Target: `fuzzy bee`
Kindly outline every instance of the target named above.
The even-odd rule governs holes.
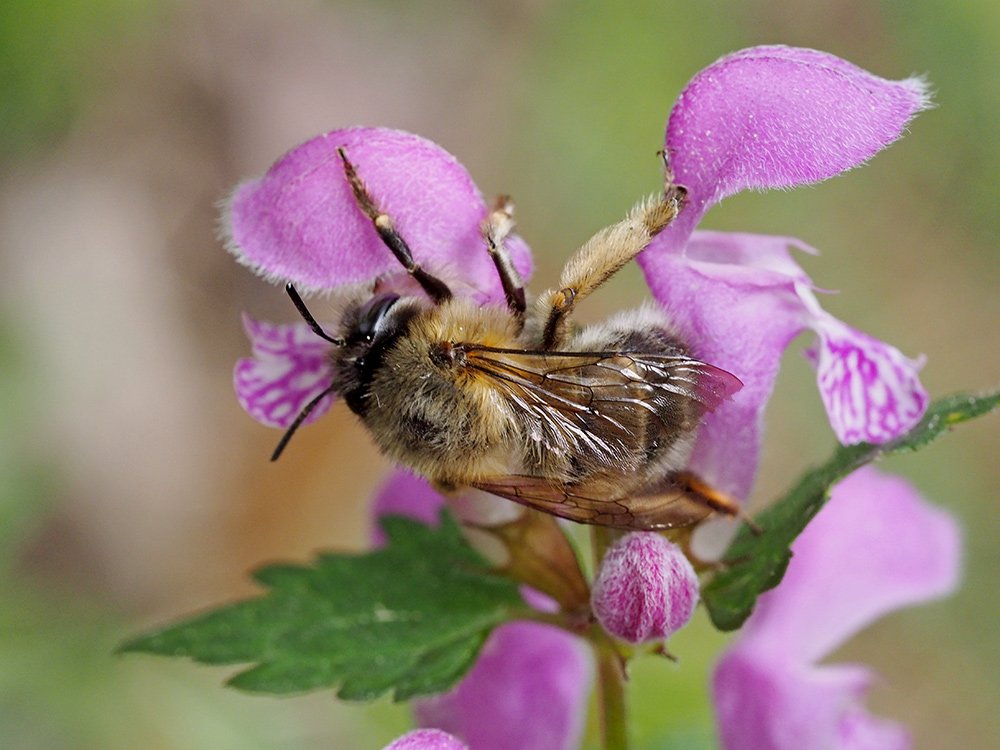
[[[714,513],[738,514],[735,504],[686,470],[700,418],[743,386],[736,376],[696,359],[659,311],[646,306],[576,332],[571,321],[574,307],[644,249],[677,215],[685,201],[685,189],[675,184],[666,161],[664,194],[637,204],[623,220],[598,232],[566,263],[558,288],[543,293],[529,310],[522,282],[503,243],[513,230],[512,205],[500,198],[481,231],[505,292],[506,306],[480,304],[454,296],[447,285],[418,264],[390,216],[380,209],[343,149],[337,150],[359,209],[372,221],[378,235],[424,293],[369,292],[346,302],[334,336],[318,324],[290,283],[285,288],[299,312],[315,333],[330,343],[333,378],[328,388],[304,408],[275,449],[272,460],[277,459],[298,427],[324,396],[337,393],[366,426],[383,453],[426,477],[442,492],[470,486],[576,522],[631,529],[657,529],[691,525]]]

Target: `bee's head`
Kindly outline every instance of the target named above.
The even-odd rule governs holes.
[[[272,455],[272,461],[278,458],[294,433],[321,400],[332,393],[338,394],[356,414],[363,416],[367,408],[371,383],[389,349],[407,330],[410,322],[419,309],[420,303],[417,299],[404,297],[392,292],[383,292],[349,302],[342,313],[339,329],[340,337],[334,337],[327,333],[311,314],[292,284],[287,283],[286,291],[304,320],[317,335],[333,345],[330,357],[332,376],[330,385],[306,405],[288,428]]]
[[[402,297],[395,293],[381,293],[361,303],[349,306],[344,312],[341,322],[343,345],[333,352],[333,389],[343,397],[349,408],[360,416],[364,416],[368,406],[368,398],[372,381],[382,364],[386,353],[407,331],[411,321],[420,308],[420,303],[416,298]]]

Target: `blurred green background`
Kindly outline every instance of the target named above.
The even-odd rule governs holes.
[[[1000,154],[994,134],[1000,115],[1000,7],[994,0],[889,2],[862,0],[710,2],[349,2],[4,0],[0,12],[0,747],[6,749],[378,748],[409,725],[404,706],[343,706],[327,695],[281,700],[243,696],[220,687],[227,672],[149,658],[110,655],[125,634],[249,592],[245,571],[274,558],[304,559],[319,548],[362,548],[367,538],[366,502],[387,467],[343,409],[302,433],[279,465],[266,461],[277,435],[245,417],[231,393],[230,367],[247,349],[238,324],[241,309],[276,320],[292,319],[284,296],[233,264],[216,239],[216,203],[238,180],[263,171],[281,152],[319,132],[355,123],[394,126],[429,136],[459,157],[487,195],[508,191],[517,199],[520,231],[537,252],[536,290],[553,280],[568,252],[658,185],[657,151],[672,100],[692,74],[728,51],[755,44],[782,43],[826,49],[890,79],[927,73],[939,107],[918,117],[908,136],[865,168],[820,186],[788,192],[737,196],[712,212],[705,227],[799,236],[824,254],[802,259],[835,314],[912,354],[928,354],[923,380],[934,395],[1000,384],[998,261]],[[882,676],[870,706],[911,726],[918,747],[1000,747],[1000,598],[996,595],[1000,517],[1000,418],[974,423],[923,453],[888,463],[961,519],[967,537],[965,587],[948,601],[890,616],[849,643],[833,659],[868,661]],[[636,664],[633,695],[638,748],[712,747],[706,684],[714,654],[725,641],[700,619],[671,643],[680,665],[651,660]],[[790,352],[770,410],[763,468],[754,502],[765,503],[834,444],[800,348]],[[642,276],[630,267],[585,309],[591,318],[643,298]]]

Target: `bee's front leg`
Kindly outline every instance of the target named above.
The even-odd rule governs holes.
[[[482,224],[482,233],[487,245],[487,249],[494,263],[504,291],[508,307],[512,313],[522,324],[526,306],[525,292],[522,278],[514,265],[505,244],[506,239],[514,229],[513,212],[513,202],[509,196],[501,195],[496,200],[493,209]]]

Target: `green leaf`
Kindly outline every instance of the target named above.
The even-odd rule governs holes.
[[[287,694],[337,687],[339,698],[367,701],[391,691],[396,700],[447,690],[470,668],[491,629],[525,610],[516,582],[488,570],[487,563],[466,543],[455,521],[445,513],[438,529],[393,516],[382,520],[390,542],[384,548],[362,555],[322,555],[311,566],[275,565],[257,571],[254,578],[268,589],[262,596],[233,604],[129,641],[121,651],[188,657],[206,664],[253,664],[229,680],[231,686],[252,692]]]
[[[716,627],[727,631],[739,628],[751,613],[759,595],[780,583],[792,554],[789,547],[827,501],[832,486],[858,468],[885,455],[920,450],[955,425],[988,413],[1000,406],[1000,392],[980,396],[956,395],[942,399],[932,404],[919,424],[906,434],[884,445],[862,444],[839,448],[825,464],[806,473],[785,496],[761,513],[755,520],[764,531],[756,535],[744,524],[724,558],[725,567],[702,590],[702,598]]]

